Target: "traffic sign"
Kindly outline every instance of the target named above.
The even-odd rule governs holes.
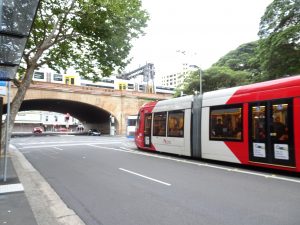
[[[3,96],[7,95],[7,82],[3,81],[0,81],[0,95],[5,95]]]

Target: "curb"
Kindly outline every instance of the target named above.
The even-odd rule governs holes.
[[[23,184],[25,190],[25,194],[32,209],[33,213],[38,225],[86,225],[75,212],[67,206],[51,187],[47,182],[41,175],[30,163],[18,149],[14,146],[10,144],[10,153],[13,165],[21,183]]]

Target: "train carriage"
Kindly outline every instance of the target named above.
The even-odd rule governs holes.
[[[276,80],[204,93],[203,96],[189,96],[156,102],[149,103],[142,107],[139,114],[138,127],[136,133],[136,145],[141,149],[172,153],[197,158],[210,159],[249,165],[295,171],[300,172],[300,75]]]

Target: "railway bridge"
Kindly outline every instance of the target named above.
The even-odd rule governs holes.
[[[98,128],[104,133],[109,133],[110,125],[110,118],[112,115],[115,119],[114,124],[116,130],[116,134],[125,134],[126,130],[126,118],[130,115],[136,115],[139,109],[144,103],[155,100],[159,100],[171,98],[171,95],[167,94],[153,94],[130,91],[108,89],[104,88],[59,84],[40,82],[34,82],[27,91],[25,98],[21,106],[20,111],[27,111],[34,110],[49,111],[61,113],[69,113],[72,117],[76,118],[82,122],[86,129],[93,128]],[[11,99],[16,94],[17,88],[13,86],[11,89]],[[6,98],[4,98],[4,111],[6,111]]]

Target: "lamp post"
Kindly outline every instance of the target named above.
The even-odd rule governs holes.
[[[199,86],[200,84],[199,89],[199,95],[202,95],[202,71],[200,67],[199,68],[199,81],[200,79]]]
[[[17,70],[21,61],[27,40],[29,36],[31,30],[32,24],[34,20],[40,0],[33,0],[29,1],[19,0],[0,0],[0,81],[7,81],[8,92],[7,97],[7,106],[6,129],[5,137],[4,160],[4,164],[3,181],[6,182],[7,170],[7,154],[9,145],[8,134],[10,114],[10,81],[14,79],[16,75]],[[1,155],[2,146],[0,146],[0,157]]]

